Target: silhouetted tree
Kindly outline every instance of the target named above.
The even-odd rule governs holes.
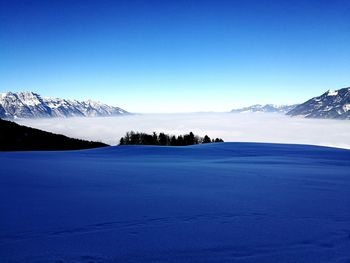
[[[172,136],[170,140],[170,145],[173,146],[177,146],[178,144],[176,136]]]
[[[167,145],[176,146],[181,146],[197,144],[215,142],[223,142],[223,140],[218,138],[211,140],[206,134],[204,138],[194,135],[191,131],[189,134],[181,135],[177,137],[174,135],[171,136],[167,134],[163,133],[159,133],[159,135],[155,132],[151,135],[143,133],[131,131],[126,133],[124,137],[120,139],[120,145],[158,145],[169,146]]]
[[[211,140],[209,136],[205,135],[203,139],[202,143],[211,143]]]
[[[158,145],[159,144],[158,137],[157,133],[155,132],[153,132],[152,141],[153,145]]]
[[[144,145],[153,145],[153,137],[152,135],[144,134],[146,133],[141,133],[141,144]]]
[[[163,133],[160,133],[159,136],[159,144],[165,146],[170,144],[168,144],[169,140],[169,136]]]
[[[130,134],[130,144],[131,144],[135,145],[140,144],[139,135],[137,134],[133,131],[131,131]]]
[[[177,138],[177,145],[180,146],[184,146],[185,144],[184,137],[181,135],[180,134]]]

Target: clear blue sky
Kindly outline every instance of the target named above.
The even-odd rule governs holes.
[[[257,103],[297,103],[330,89],[342,88],[350,85],[350,1],[328,0],[276,1],[250,0],[230,1],[180,0],[140,1],[136,0],[114,1],[53,1],[30,1],[0,0],[0,91],[34,91],[47,96],[80,99],[90,98],[116,105],[135,112],[227,111],[232,108]]]

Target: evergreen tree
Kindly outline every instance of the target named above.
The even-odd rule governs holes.
[[[169,140],[167,135],[163,133],[160,133],[159,136],[159,144],[164,146],[168,145],[168,142]]]
[[[159,143],[158,136],[156,132],[153,132],[152,139],[152,144],[154,145],[158,145]]]
[[[177,146],[178,144],[176,137],[177,136],[172,136],[170,140],[170,145],[173,146]]]
[[[193,133],[191,131],[189,134],[189,144],[187,145],[191,145],[196,144],[195,137]]]
[[[149,134],[142,133],[141,139],[142,143],[140,144],[145,145],[154,145],[153,142],[153,136],[151,135],[147,135]]]
[[[130,134],[131,133],[127,132],[124,138],[124,143],[127,144],[131,144],[130,141]]]
[[[211,140],[209,136],[205,135],[203,139],[202,143],[211,143]]]
[[[161,145],[166,146],[170,145],[175,146],[182,146],[198,144],[204,143],[219,142],[223,142],[223,140],[219,138],[213,139],[211,140],[206,134],[204,138],[194,135],[191,131],[189,134],[181,135],[177,137],[174,135],[170,136],[169,134],[159,133],[159,135],[154,131],[152,135],[138,132],[131,131],[126,133],[124,137],[120,139],[120,145]]]
[[[140,143],[139,139],[139,135],[137,134],[133,131],[131,131],[130,134],[130,144],[135,145],[139,144]]]
[[[181,135],[180,134],[177,138],[177,145],[180,146],[184,146],[185,144],[184,137]]]

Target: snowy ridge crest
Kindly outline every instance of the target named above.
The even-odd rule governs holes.
[[[62,117],[85,117],[108,116],[113,116],[117,115],[128,114],[128,112],[118,107],[110,106],[106,104],[91,100],[85,101],[70,100],[55,98],[43,97],[36,93],[32,92],[18,92],[16,93],[10,92],[0,93],[0,118],[39,118]]]
[[[286,113],[296,107],[298,105],[283,105],[267,104],[263,105],[259,104],[256,104],[254,105],[242,108],[236,109],[231,110],[232,113],[240,113],[259,112],[278,113]]]
[[[299,116],[307,118],[316,118],[339,119],[350,119],[350,87],[337,90],[329,90],[320,96],[315,97],[296,107],[286,114],[293,116]]]

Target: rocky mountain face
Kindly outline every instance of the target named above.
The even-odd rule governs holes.
[[[301,116],[307,118],[318,118],[341,119],[350,119],[350,87],[333,91],[330,90],[320,96],[312,98],[304,103],[299,105],[292,110],[287,113],[288,115],[293,116]]]
[[[234,113],[238,113],[255,112],[259,112],[278,113],[286,113],[295,108],[298,105],[281,105],[267,104],[265,105],[257,104],[251,106],[238,109],[234,109],[230,112]]]
[[[106,116],[110,116],[128,114],[128,112],[120,108],[107,105],[102,103],[89,100],[87,101],[68,100],[56,98],[43,97],[38,94],[31,92],[20,92],[16,93],[10,92],[0,93],[0,118],[38,118],[61,117],[83,117]]]

